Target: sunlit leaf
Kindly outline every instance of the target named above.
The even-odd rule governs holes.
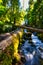
[[[2,0],[0,0],[0,3],[2,3]]]

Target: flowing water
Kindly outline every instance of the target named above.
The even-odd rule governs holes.
[[[41,40],[38,39],[38,36],[35,35],[35,34],[32,33],[30,37],[28,37],[28,39],[25,39],[25,35],[24,35],[24,39],[25,40],[24,43],[22,44],[22,46],[21,46],[21,52],[22,52],[22,54],[24,55],[25,59],[27,60],[24,62],[24,65],[43,65],[43,43],[41,42]],[[41,47],[41,51],[39,49]],[[25,30],[26,33],[27,31]],[[30,42],[31,41],[31,42]],[[42,52],[41,52],[42,51]]]

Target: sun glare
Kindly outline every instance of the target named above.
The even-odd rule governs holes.
[[[28,2],[29,4],[29,0],[20,0],[21,6],[19,6],[23,8],[22,9],[26,10],[29,6]]]

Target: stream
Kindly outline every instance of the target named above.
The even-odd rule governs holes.
[[[27,40],[25,34],[24,36],[24,41],[21,47],[21,52],[24,56],[26,61],[25,60],[24,65],[43,65],[43,42],[40,42],[42,41],[38,39],[38,35],[37,37],[35,32],[35,34],[33,33],[32,32],[31,36],[27,35],[29,36]],[[25,33],[27,32],[25,29]]]

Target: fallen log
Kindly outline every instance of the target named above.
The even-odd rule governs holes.
[[[8,37],[1,41],[0,44],[0,53],[3,51],[9,46],[13,43],[12,37],[14,36],[17,37],[15,36],[20,35],[21,37],[21,33],[19,33],[23,31],[19,30],[17,31],[15,31],[8,33]],[[6,37],[5,34],[4,36]],[[16,39],[16,38],[15,37],[15,39]]]
[[[24,25],[21,26],[17,25],[15,27],[26,29],[27,29],[33,32],[43,33],[43,29],[41,29],[30,27],[28,25],[28,27]]]
[[[6,33],[4,34],[0,34],[0,43],[3,39],[4,40],[10,36],[12,35],[10,33]]]
[[[8,47],[12,42],[12,36],[11,36],[7,38],[1,42],[0,43],[0,50],[2,50],[2,51],[6,49],[6,47]]]

